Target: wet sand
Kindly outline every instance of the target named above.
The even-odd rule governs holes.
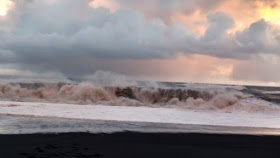
[[[122,132],[121,133],[105,134],[75,133],[45,134],[33,134],[11,135],[0,135],[0,153],[1,157],[76,157],[109,158],[175,158],[198,157],[224,157],[228,158],[239,157],[279,157],[280,153],[280,136],[257,136],[253,135],[217,134],[165,133],[148,133]]]

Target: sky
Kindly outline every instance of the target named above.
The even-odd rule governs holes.
[[[140,0],[16,0],[0,0],[0,75],[37,75],[77,77],[92,75],[96,72],[112,72],[125,75],[136,79],[184,82],[257,85],[280,86],[280,0]]]

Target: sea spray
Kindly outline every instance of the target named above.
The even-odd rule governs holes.
[[[255,100],[260,100],[250,95],[241,92],[232,88],[228,88],[223,90],[203,89],[188,89],[188,87],[182,88],[157,88],[149,87],[127,86],[99,86],[89,83],[82,83],[76,84],[59,82],[61,83],[4,83],[0,84],[0,99],[7,101],[34,102],[62,103],[75,104],[98,104],[116,106],[137,106],[158,107],[173,108],[199,110],[209,110],[231,112],[238,111],[257,112],[270,111],[268,112],[280,111],[280,109],[277,105],[273,105],[267,102],[263,101],[260,103]]]

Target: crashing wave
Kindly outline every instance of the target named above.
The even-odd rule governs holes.
[[[187,109],[202,110],[219,110],[228,112],[237,111],[262,112],[267,111],[271,112],[276,111],[280,111],[279,107],[275,105],[271,105],[264,101],[256,103],[256,99],[249,98],[251,97],[237,90],[227,89],[223,91],[216,91],[204,89],[197,90],[184,88],[179,89],[155,88],[131,86],[121,87],[123,86],[110,86],[102,87],[87,83],[76,84],[62,83],[53,83],[49,84],[41,83],[6,83],[4,84],[0,84],[0,99],[2,100],[30,102],[44,102],[59,103],[82,104],[96,104],[126,106],[172,107]]]

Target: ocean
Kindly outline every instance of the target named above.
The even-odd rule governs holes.
[[[108,133],[125,131],[152,132],[173,132],[220,133],[259,134],[271,134],[276,135],[280,134],[280,88],[274,87],[241,86],[186,83],[150,82],[140,81],[127,84],[122,83],[118,85],[114,85],[106,83],[98,84],[87,82],[54,82],[50,83],[42,82],[4,82],[0,84],[0,134],[54,133],[65,132],[85,132],[96,133],[103,132]]]
[[[103,80],[96,82],[75,81],[71,80],[62,82],[52,81],[30,81],[26,82],[18,81],[0,82],[0,156],[5,157],[87,157],[126,158],[159,157],[163,158],[208,157],[279,157],[280,135],[280,108],[279,103],[280,89],[276,87],[266,87],[186,83],[142,82],[127,80],[118,83],[112,78],[113,83]]]

